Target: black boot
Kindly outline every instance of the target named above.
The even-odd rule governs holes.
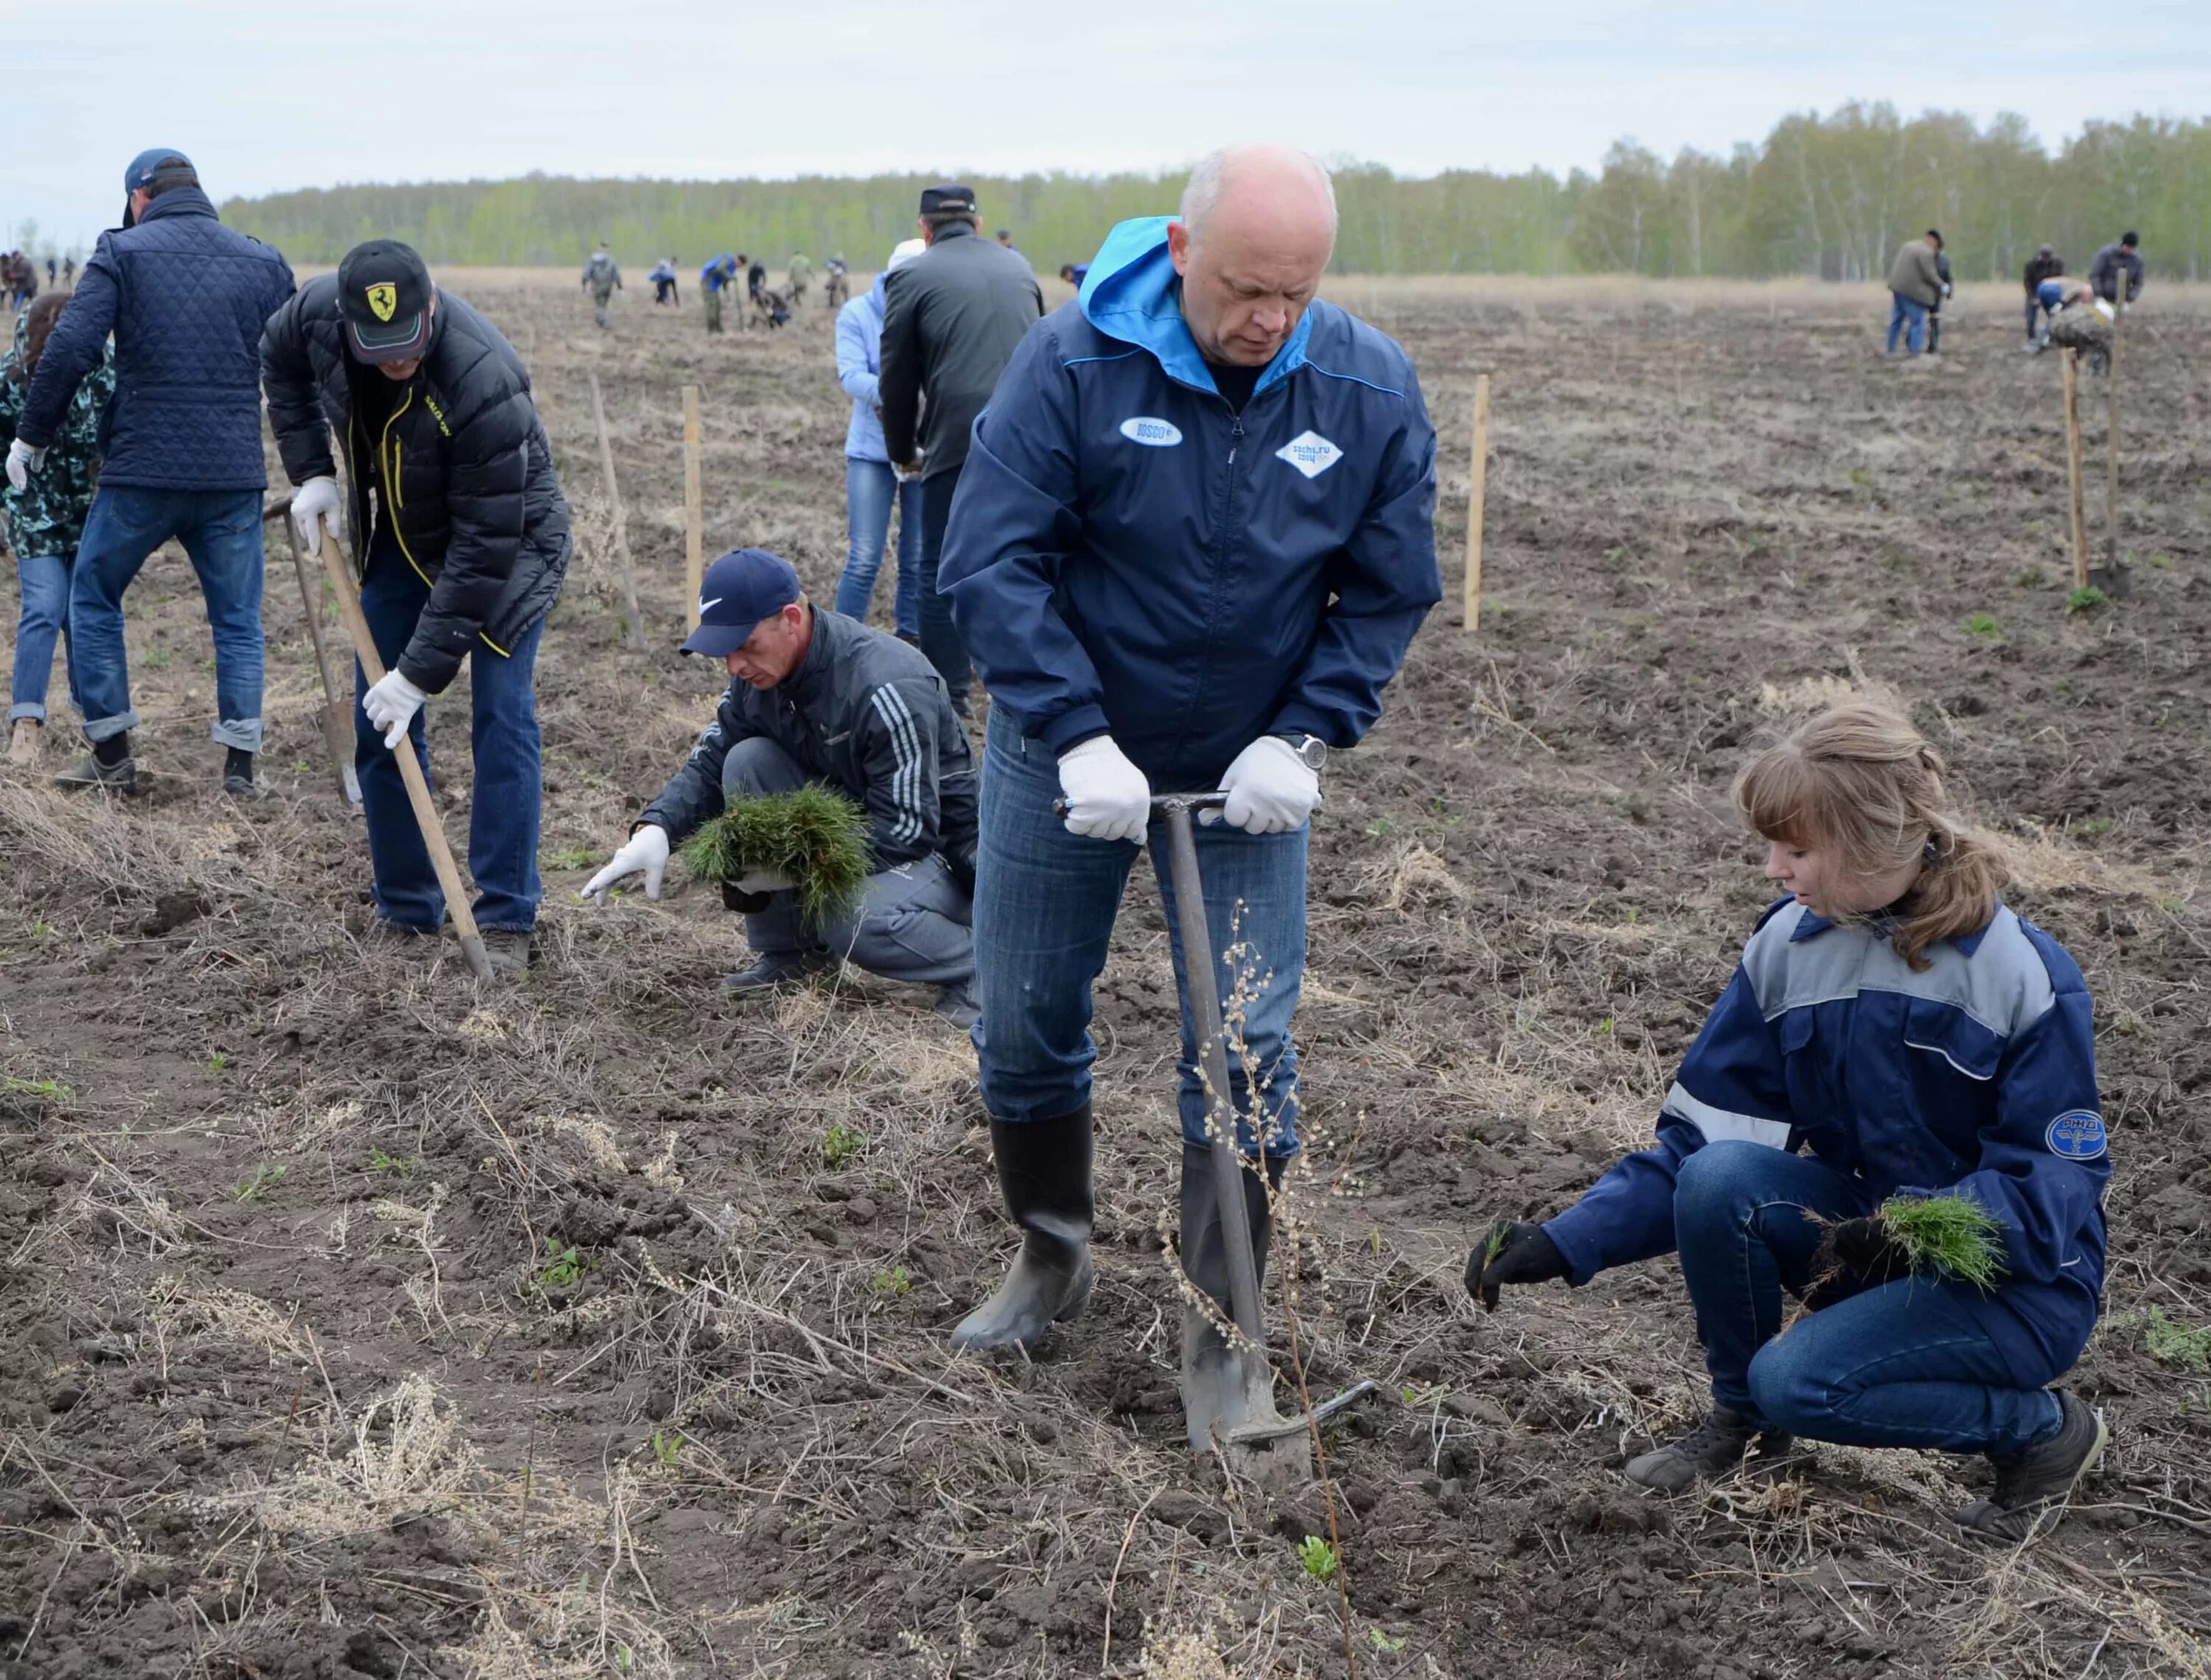
[[[991,1121],[992,1146],[997,1176],[1009,1215],[1023,1233],[1022,1248],[997,1290],[954,1329],[954,1349],[973,1351],[1033,1346],[1054,1322],[1072,1320],[1087,1308],[1095,1278],[1088,1243],[1093,1223],[1092,1111],[1088,1103],[1069,1114],[1021,1123]]]
[[[1215,1423],[1240,1401],[1239,1372],[1230,1344],[1215,1321],[1196,1302],[1184,1302],[1182,1326],[1182,1381],[1188,1444],[1193,1451],[1211,1451]],[[1180,1198],[1181,1264],[1190,1282],[1211,1298],[1222,1317],[1233,1322],[1226,1242],[1221,1224],[1212,1150],[1184,1142]],[[1248,1164],[1240,1170],[1253,1248],[1256,1275],[1263,1289],[1271,1242],[1270,1197]],[[1269,1183],[1278,1190],[1287,1157],[1269,1156],[1267,1161]]]

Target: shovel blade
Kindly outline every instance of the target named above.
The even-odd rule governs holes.
[[[2103,590],[2111,600],[2122,601],[2128,599],[2133,592],[2132,568],[2123,564],[2114,565],[2091,567],[2088,575],[2090,584]]]
[[[1231,1345],[1203,1315],[1186,1307],[1182,1386],[1189,1444],[1195,1451],[1220,1450],[1231,1472],[1269,1491],[1281,1491],[1309,1484],[1312,1478],[1311,1445],[1305,1419],[1282,1417],[1275,1406],[1273,1375],[1263,1354]]]
[[[325,707],[323,721],[326,745],[342,795],[354,809],[361,808],[362,796],[354,762],[350,709],[342,703],[333,702]]]

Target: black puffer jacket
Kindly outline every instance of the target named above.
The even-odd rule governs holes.
[[[493,326],[464,302],[439,289],[432,344],[417,373],[392,396],[389,417],[372,437],[354,392],[355,382],[386,377],[351,360],[344,350],[335,275],[312,280],[270,319],[262,341],[262,369],[270,417],[286,470],[294,485],[334,474],[330,436],[342,436],[350,496],[348,540],[358,566],[367,553],[375,521],[388,519],[401,551],[432,592],[397,668],[428,693],[443,692],[478,638],[502,654],[548,611],[559,592],[570,556],[570,517],[521,358]],[[389,481],[391,493],[370,497]]]
[[[833,786],[862,806],[869,819],[874,867],[880,870],[942,853],[963,886],[972,885],[978,830],[978,779],[972,750],[936,671],[917,649],[833,611],[815,607],[811,646],[798,668],[782,684],[764,692],[734,680],[688,758],[638,820],[661,826],[678,843],[724,809],[723,771],[729,752],[739,740],[761,736],[783,747],[811,778]]]

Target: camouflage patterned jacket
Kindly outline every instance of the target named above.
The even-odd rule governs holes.
[[[99,455],[96,439],[100,414],[114,391],[115,378],[112,345],[96,366],[78,386],[40,471],[30,474],[27,491],[18,493],[0,482],[0,506],[7,514],[9,545],[17,556],[75,555],[97,483]],[[27,311],[16,319],[13,347],[0,360],[0,446],[13,441],[29,381],[19,370],[27,334]]]

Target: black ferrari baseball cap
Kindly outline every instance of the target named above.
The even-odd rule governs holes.
[[[924,188],[920,196],[920,214],[924,215],[940,214],[975,214],[977,210],[976,196],[972,187],[962,184],[942,184]]]
[[[681,646],[681,652],[722,658],[742,647],[760,621],[801,599],[802,590],[797,573],[788,561],[766,550],[746,548],[726,553],[707,567],[702,581],[698,625]]]
[[[421,358],[427,350],[431,337],[433,285],[426,265],[414,249],[397,240],[373,240],[354,247],[342,260],[337,274],[338,301],[350,351],[355,359],[370,365]]]

